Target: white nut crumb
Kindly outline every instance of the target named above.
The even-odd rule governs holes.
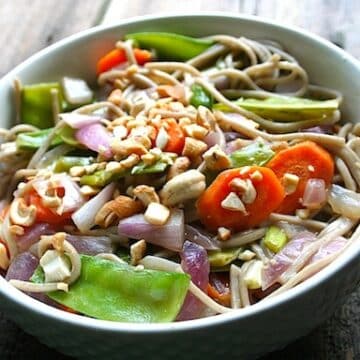
[[[244,251],[239,254],[238,259],[243,261],[247,261],[251,260],[256,257],[256,254],[250,250],[248,250],[248,249]]]
[[[156,146],[161,149],[161,150],[165,148],[170,138],[168,134],[164,128],[162,127],[161,127],[156,138]]]
[[[227,196],[221,203],[222,208],[233,211],[237,211],[247,214],[246,209],[243,203],[239,197],[234,192],[230,192]]]
[[[293,193],[296,191],[299,181],[299,177],[296,175],[289,173],[285,173],[282,179],[282,184],[285,190],[286,195],[288,195]]]
[[[231,231],[228,229],[224,227],[219,227],[217,230],[218,238],[223,241],[224,241],[228,240],[231,236]]]
[[[130,247],[131,265],[137,265],[140,260],[144,257],[146,250],[146,244],[145,240],[142,239],[131,245]]]
[[[253,180],[257,181],[261,181],[263,178],[263,176],[259,170],[257,170],[251,174],[250,177]]]
[[[170,216],[170,210],[165,206],[161,204],[156,202],[153,202],[148,205],[144,215],[145,220],[151,224],[156,225],[164,225],[168,220]]]

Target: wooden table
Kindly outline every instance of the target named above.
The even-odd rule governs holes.
[[[101,23],[114,23],[121,19],[139,15],[164,12],[227,11],[258,15],[276,20],[286,24],[299,26],[316,33],[340,45],[356,57],[360,59],[360,42],[357,31],[360,27],[356,22],[360,17],[360,2],[353,0],[220,0],[133,0],[129,1],[117,0],[84,0],[80,1],[64,0],[0,0],[0,41],[1,49],[0,76],[39,50],[69,35]],[[299,340],[282,350],[264,357],[263,360],[279,360],[312,359],[317,360],[360,359],[360,288],[358,288],[327,322],[307,336]],[[55,359],[70,359],[39,343],[36,339],[25,333],[5,318],[5,314],[0,313],[0,359],[36,359],[48,357]]]

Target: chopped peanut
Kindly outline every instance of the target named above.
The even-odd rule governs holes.
[[[185,98],[185,91],[184,86],[180,85],[161,85],[157,87],[157,91],[160,96],[163,97],[170,97],[174,99],[174,100],[178,100],[182,102],[184,102]]]
[[[253,180],[257,181],[261,181],[263,178],[263,176],[260,171],[257,170],[251,174],[250,177]]]
[[[202,141],[189,137],[185,137],[185,144],[182,153],[183,156],[186,156],[192,160],[197,158],[203,154],[207,149],[207,144]]]
[[[124,158],[132,154],[143,155],[147,153],[147,149],[143,144],[138,141],[137,142],[137,137],[133,137],[135,138],[130,138],[120,141],[117,139],[113,139],[111,143],[111,148],[114,154],[121,158]]]
[[[168,134],[164,128],[165,127],[161,127],[156,138],[156,145],[158,148],[163,149],[165,148],[170,138]]]
[[[97,194],[100,190],[101,189],[97,188],[87,185],[85,185],[80,188],[80,190],[81,194],[85,196],[92,196]]]
[[[80,177],[84,175],[85,173],[85,168],[82,166],[74,166],[70,168],[69,172],[72,177]]]
[[[229,158],[225,153],[219,146],[220,145],[216,145],[214,146],[213,146],[203,154],[203,158],[205,162],[206,168],[210,169],[208,170],[213,170],[218,171],[229,168],[231,164],[231,162]]]
[[[228,195],[221,203],[222,208],[227,209],[225,210],[237,211],[247,214],[246,209],[243,203],[239,197],[234,192],[230,192]]]
[[[296,175],[289,173],[285,173],[282,179],[282,184],[285,190],[286,195],[288,195],[293,193],[296,191],[299,181],[299,177]]]
[[[137,198],[142,202],[144,206],[147,206],[151,203],[159,203],[160,201],[159,197],[156,192],[154,187],[153,187],[146,185],[137,185],[133,190],[133,195]]]
[[[231,235],[231,231],[228,229],[224,227],[220,227],[217,229],[218,237],[219,239],[223,241],[230,239]]]
[[[148,206],[145,212],[144,217],[147,222],[154,225],[165,225],[168,220],[170,216],[170,210],[165,206],[157,202],[153,202],[148,205]]]
[[[242,201],[246,204],[251,204],[255,201],[257,194],[256,190],[251,180],[250,179],[246,179],[246,181],[247,187],[245,191],[242,195],[241,197]]]
[[[195,138],[199,140],[203,140],[207,134],[208,134],[209,130],[197,124],[190,124],[185,126],[184,125],[183,129],[185,132],[185,133],[187,136]]]
[[[150,153],[145,154],[141,156],[141,160],[147,165],[151,165],[155,163],[157,161],[157,157],[153,154],[149,152]]]
[[[131,155],[127,157],[127,158],[123,160],[119,163],[122,169],[129,169],[133,167],[135,165],[140,161],[140,157],[136,154],[131,154]]]
[[[176,158],[174,162],[171,166],[168,172],[167,176],[167,180],[169,180],[182,173],[186,171],[190,166],[190,160],[186,157],[182,156],[184,157],[180,157]]]
[[[95,224],[105,228],[109,226],[114,222],[121,219],[131,216],[142,211],[143,210],[143,206],[141,202],[126,196],[120,195],[115,199],[108,202],[103,206],[97,214],[95,218]]]
[[[247,261],[251,260],[256,257],[256,254],[250,250],[249,251],[248,249],[244,251],[239,254],[238,259],[242,260],[243,261]]]
[[[144,239],[143,239],[136,242],[130,246],[131,265],[137,265],[139,261],[143,258],[146,252],[146,243]]]
[[[108,98],[108,101],[113,103],[114,104],[118,106],[121,105],[122,99],[122,91],[119,89],[114,89],[110,94]]]
[[[7,250],[5,245],[4,244],[0,242],[0,268],[6,271],[9,266],[10,262],[9,258],[7,254]]]

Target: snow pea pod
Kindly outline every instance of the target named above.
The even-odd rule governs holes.
[[[92,163],[94,159],[90,157],[72,156],[63,156],[56,160],[55,164],[54,165],[54,172],[60,173],[61,172],[68,172],[72,167],[77,166],[84,166],[88,165]]]
[[[125,38],[134,40],[138,46],[142,48],[155,50],[158,58],[164,60],[162,59],[181,61],[186,61],[200,54],[215,43],[211,40],[194,38],[173,33],[159,32],[141,32],[139,33],[134,33],[126,35]]]
[[[191,88],[192,94],[192,95],[190,99],[190,104],[196,107],[197,108],[202,105],[210,109],[212,108],[213,104],[213,99],[211,95],[200,85],[196,84],[193,84]]]
[[[264,166],[276,153],[271,149],[269,145],[260,142],[256,142],[232,153],[230,157],[232,165],[234,168],[253,165]]]
[[[127,322],[168,322],[173,321],[180,310],[189,286],[190,279],[187,274],[148,270],[137,270],[133,267],[125,264],[121,264],[91,256],[81,255],[81,262],[82,266],[80,278],[70,287],[68,292],[57,291],[48,293],[49,297],[57,302],[85,315],[104,320]],[[42,270],[38,268],[31,280],[37,283],[44,282]]]

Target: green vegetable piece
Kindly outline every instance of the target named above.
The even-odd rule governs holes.
[[[48,293],[49,297],[59,303],[88,316],[104,320],[127,322],[148,323],[170,322],[174,320],[181,308],[188,290],[190,279],[189,275],[182,273],[175,273],[151,270],[136,270],[131,266],[89,256],[81,255],[81,262],[82,266],[80,278],[70,287],[68,292],[57,291]],[[43,274],[38,268],[31,280],[37,283],[43,283]]]
[[[64,172],[68,172],[72,167],[77,166],[85,166],[90,164],[93,162],[93,158],[89,157],[71,156],[64,156],[62,157],[61,157],[55,162],[53,170],[57,173]]]
[[[83,175],[80,180],[80,184],[83,185],[88,185],[98,187],[103,187],[113,181],[115,181],[126,176],[130,174],[129,170],[115,171],[98,170],[94,173],[89,175]]]
[[[197,108],[201,105],[211,109],[213,105],[213,99],[211,95],[201,86],[197,84],[193,84],[191,87],[192,93],[192,95],[190,99],[190,104],[196,107]]]
[[[210,40],[200,39],[190,37],[173,33],[159,32],[142,32],[138,33],[134,33],[126,35],[125,38],[135,40],[138,46],[146,49],[155,50],[158,58],[162,59],[182,61],[186,61],[200,54],[210,47],[214,42]]]
[[[22,90],[21,99],[21,118],[23,123],[30,124],[42,129],[48,128],[54,125],[52,103],[51,90],[54,89],[58,90],[59,98],[59,108],[62,112],[66,107],[66,103],[62,94],[62,91],[59,83],[55,82],[53,83],[42,83],[24,86]]]
[[[288,240],[287,236],[284,230],[276,226],[273,225],[268,228],[264,238],[263,240],[263,244],[270,250],[275,253],[279,252],[286,244]]]
[[[133,175],[137,175],[148,174],[159,173],[164,172],[169,165],[169,163],[161,160],[160,160],[155,163],[151,165],[148,165],[143,162],[141,162],[133,167],[131,171],[132,176]]]
[[[40,147],[44,143],[51,132],[53,128],[46,129],[32,132],[21,133],[17,135],[16,142],[17,148],[21,150],[27,150],[34,151]],[[63,142],[60,136],[56,135],[51,144],[51,146],[56,146],[62,144]]]
[[[218,267],[223,267],[230,264],[237,259],[242,249],[240,248],[232,248],[230,249],[226,249],[210,251],[208,253],[209,262],[211,267],[220,268]]]
[[[287,97],[271,97],[264,99],[241,98],[235,101],[235,103],[245,109],[255,113],[265,118],[280,121],[289,122],[320,118],[320,119],[338,109],[339,105],[338,100],[316,100],[293,97]],[[223,105],[218,104],[214,107],[219,110],[228,111],[232,110]]]
[[[230,159],[233,167],[235,168],[245,166],[249,166],[254,165],[263,166],[273,157],[275,153],[271,149],[269,145],[264,144],[260,142],[256,142],[234,152],[230,155]]]
[[[66,125],[59,129],[58,134],[60,136],[64,143],[65,143],[72,146],[78,146],[81,144],[76,140],[75,135],[76,129],[71,128],[70,126]]]

